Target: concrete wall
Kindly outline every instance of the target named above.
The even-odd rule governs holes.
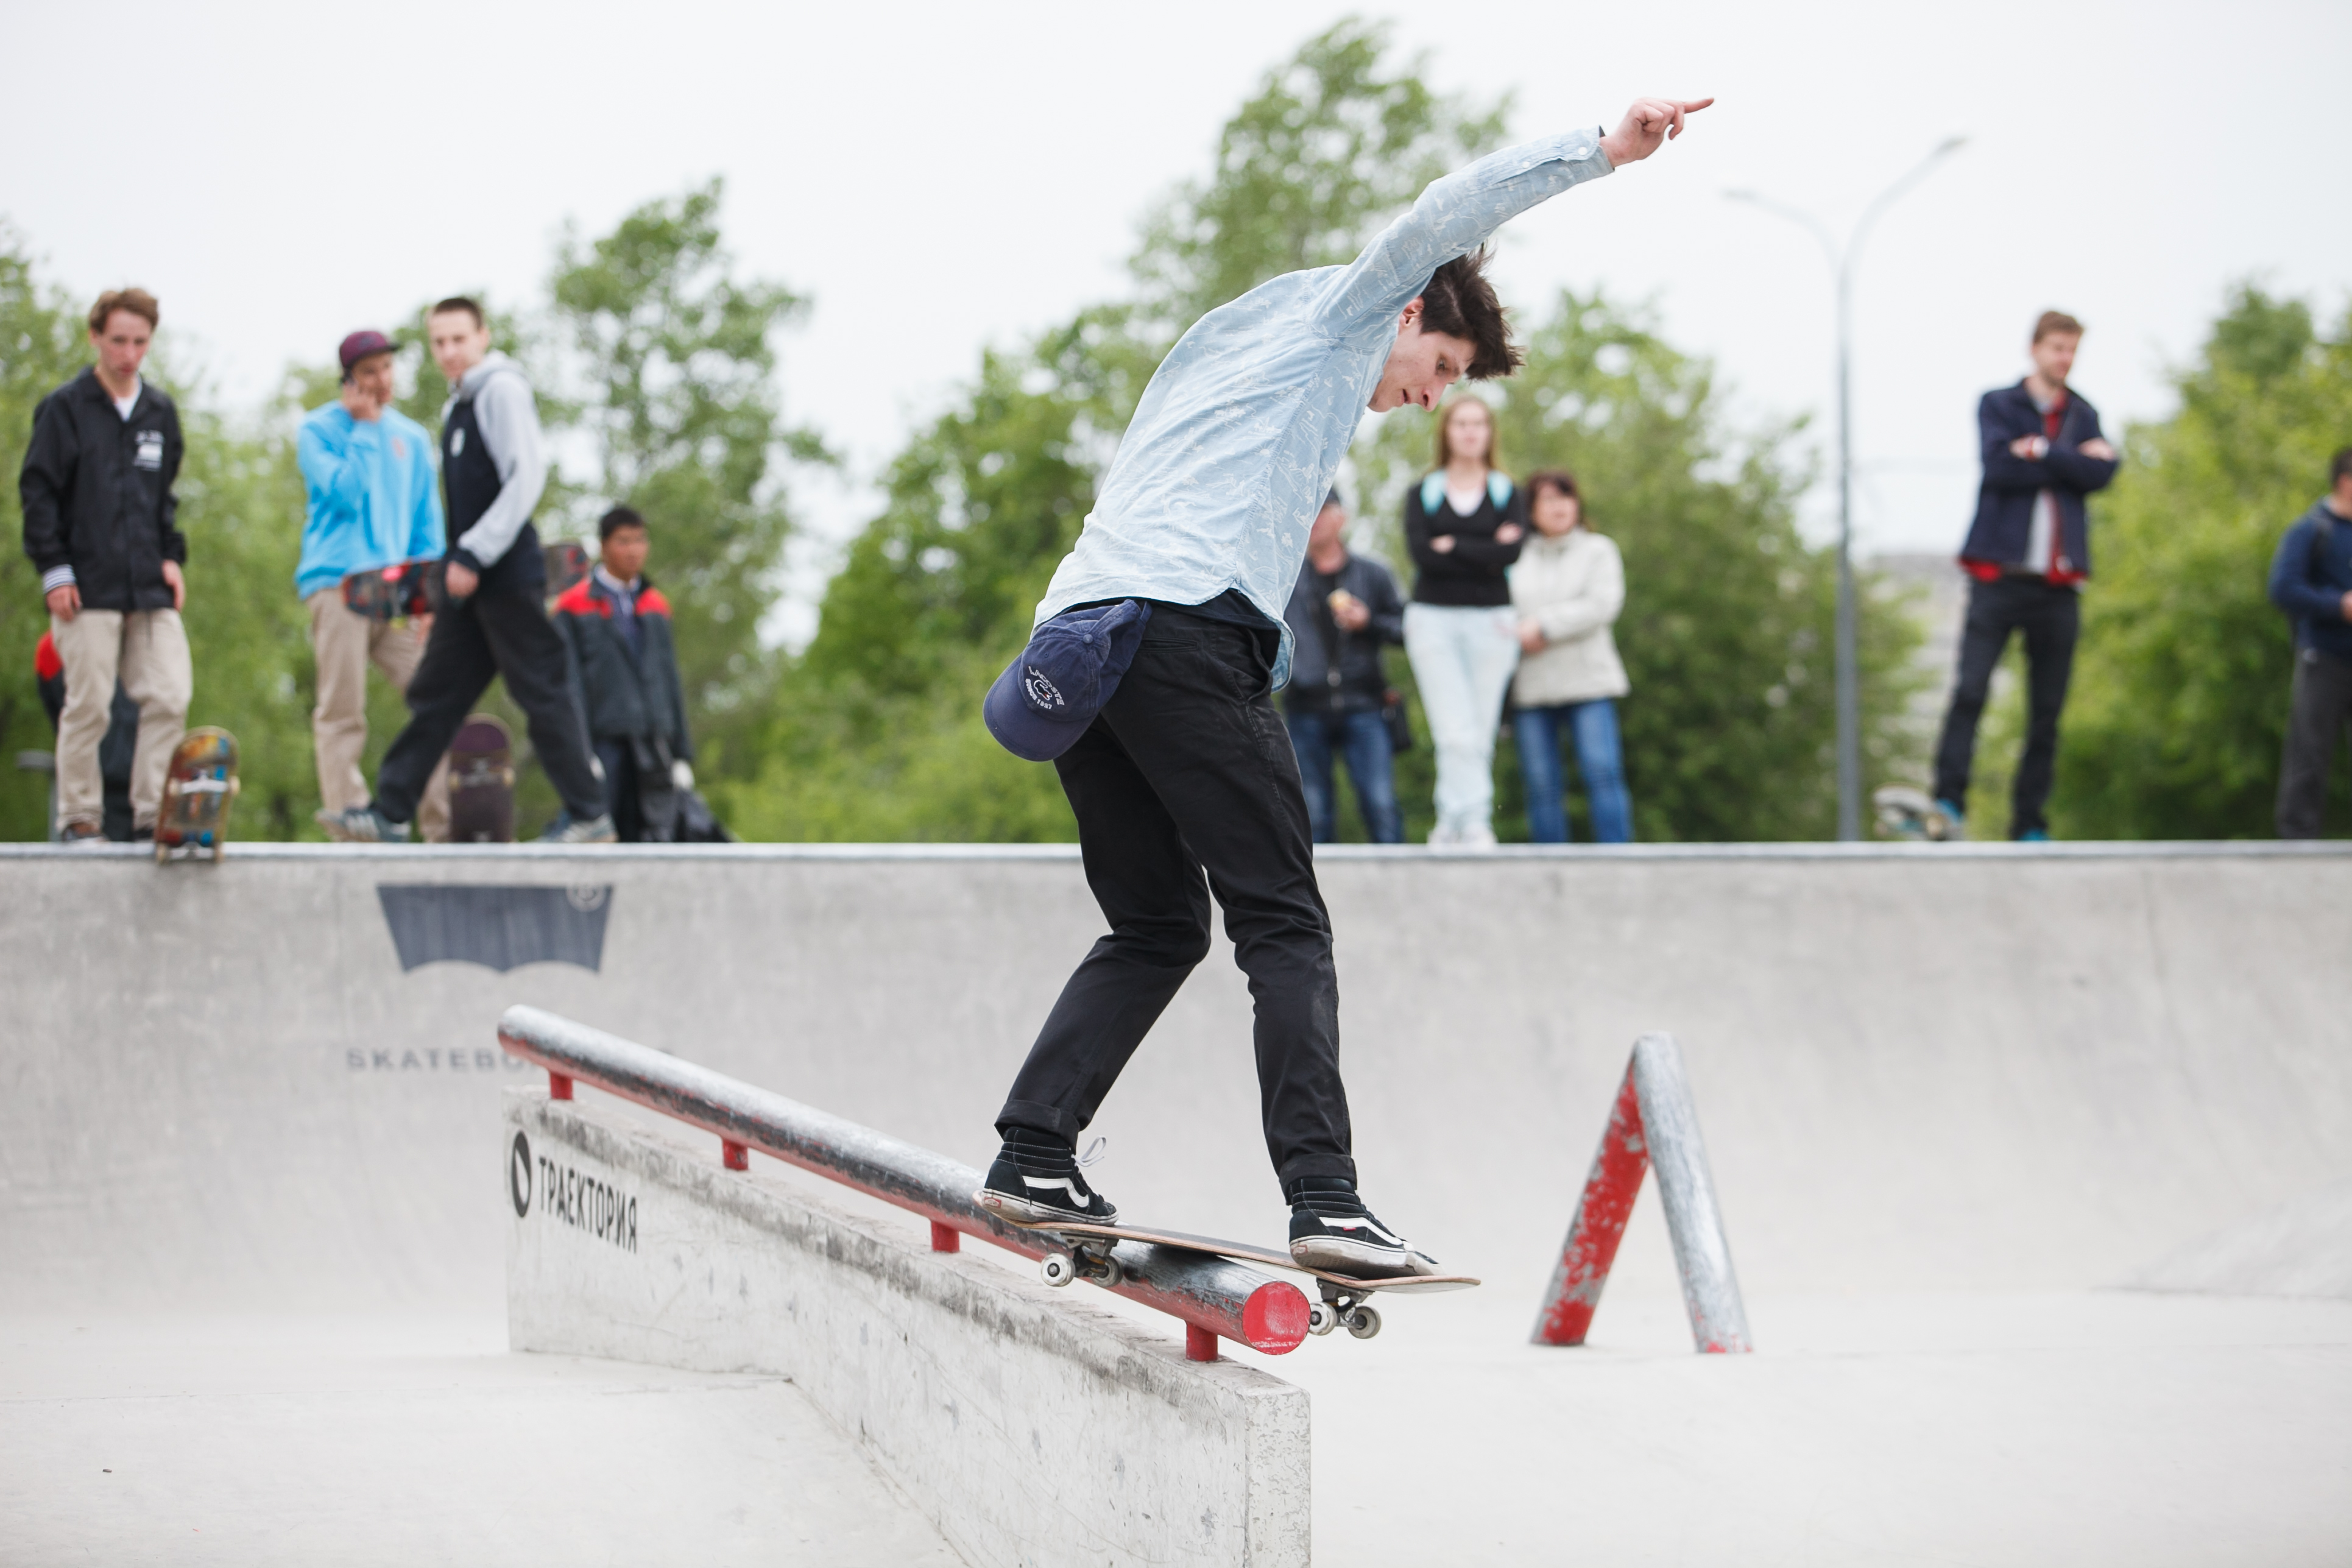
[[[971,1257],[939,1254],[833,1207],[767,1173],[723,1170],[713,1141],[646,1131],[589,1101],[552,1102],[540,1090],[509,1089],[506,1100],[508,1307],[514,1349],[582,1354],[710,1372],[783,1373],[863,1445],[972,1564],[1121,1563],[1302,1567],[1308,1562],[1309,1426],[1307,1394],[1233,1361],[1185,1362],[1180,1338],[1151,1332],[1091,1304],[1084,1286],[1055,1290]]]
[[[2340,847],[1970,847],[1331,853],[1321,868],[1337,930],[1345,1058],[1367,1191],[1384,1217],[1533,1310],[1633,1037],[1661,1028],[1681,1040],[1749,1310],[1788,1291],[2103,1285],[2245,1216],[2352,1176],[2352,1034],[2341,961],[2352,939],[2352,856]],[[1101,926],[1069,850],[372,850],[240,846],[219,868],[40,848],[0,852],[0,1309],[498,1303],[501,1248],[500,1085],[533,1079],[497,1060],[493,1027],[509,1003],[540,1005],[982,1165],[1003,1089],[1064,978]],[[1147,1042],[1098,1121],[1110,1157],[1094,1173],[1127,1213],[1276,1241],[1283,1214],[1258,1134],[1246,991],[1221,942]],[[572,889],[604,919],[597,969],[544,960],[503,972],[445,960],[403,970],[379,888],[413,885]],[[1662,1226],[1637,1212],[1611,1290],[1674,1289]]]

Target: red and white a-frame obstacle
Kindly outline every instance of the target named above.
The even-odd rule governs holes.
[[[1680,1053],[1671,1035],[1649,1034],[1637,1040],[1532,1335],[1538,1344],[1583,1344],[1646,1169],[1654,1166],[1696,1347],[1704,1353],[1745,1353],[1752,1346]]]

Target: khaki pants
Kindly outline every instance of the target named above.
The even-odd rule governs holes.
[[[327,587],[307,598],[317,674],[318,700],[313,714],[314,750],[322,805],[332,813],[368,804],[372,793],[359,764],[366,743],[366,671],[371,661],[396,689],[405,692],[422,653],[425,638],[415,623],[398,626],[353,614],[343,605],[339,589]],[[419,802],[418,826],[425,842],[446,842],[448,820],[447,763],[445,755],[432,774]]]
[[[110,725],[113,694],[118,679],[141,713],[129,789],[135,827],[152,828],[157,820],[164,779],[173,751],[184,735],[193,684],[192,662],[181,616],[173,609],[125,612],[83,608],[70,622],[50,617],[52,638],[64,669],[68,698],[58,725],[56,759],[58,826],[101,823],[104,792],[98,751]]]

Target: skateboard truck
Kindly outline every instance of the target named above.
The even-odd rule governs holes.
[[[1107,1289],[1116,1289],[1126,1278],[1124,1270],[1108,1250],[1076,1245],[1065,1251],[1049,1251],[1040,1261],[1040,1277],[1046,1285],[1058,1289],[1084,1278]]]
[[[1320,1299],[1309,1306],[1308,1333],[1318,1336],[1327,1335],[1342,1325],[1356,1338],[1368,1341],[1381,1331],[1381,1321],[1379,1311],[1364,1300],[1369,1292],[1358,1292],[1324,1281],[1320,1283]]]

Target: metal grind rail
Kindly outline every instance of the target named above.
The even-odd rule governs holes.
[[[537,1008],[517,1005],[505,1011],[498,1029],[502,1048],[547,1070],[551,1099],[570,1100],[576,1083],[588,1084],[719,1137],[726,1168],[747,1170],[749,1151],[758,1151],[922,1215],[930,1222],[933,1251],[954,1252],[966,1233],[1034,1259],[1055,1250],[1041,1235],[1007,1225],[972,1202],[983,1173],[929,1151],[707,1068]],[[1184,1250],[1122,1243],[1112,1253],[1124,1278],[1109,1289],[1183,1321],[1188,1358],[1213,1361],[1220,1337],[1270,1353],[1286,1353],[1304,1341],[1310,1306],[1298,1288],[1230,1261]]]

